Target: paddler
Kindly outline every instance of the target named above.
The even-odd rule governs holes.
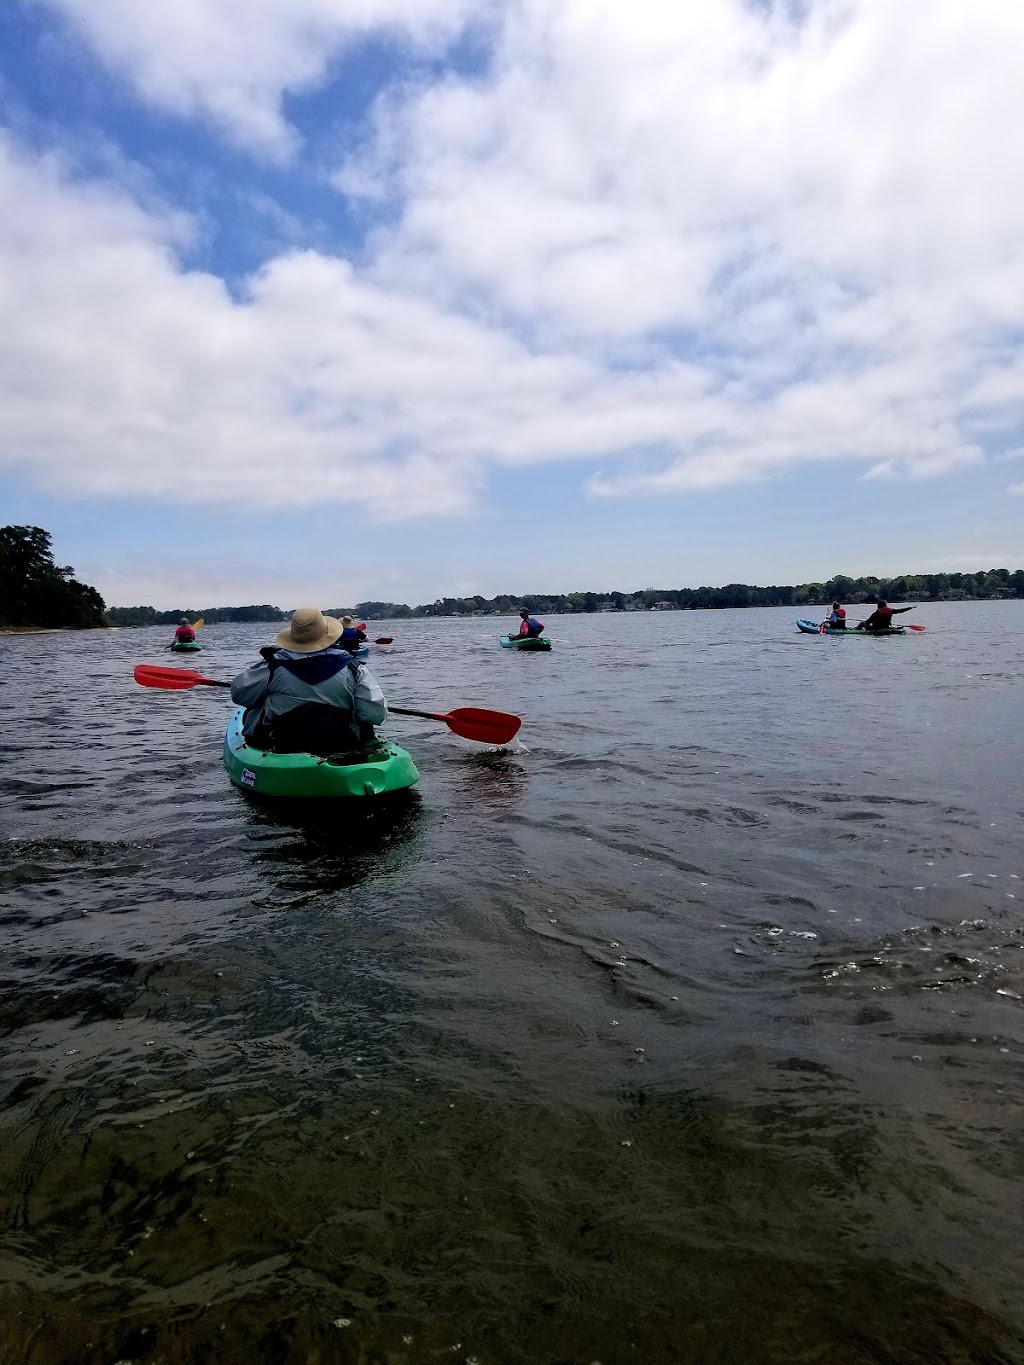
[[[177,644],[194,642],[196,638],[195,631],[186,616],[181,616],[179,624],[175,632],[174,641]]]
[[[826,624],[829,629],[834,629],[845,630],[846,626],[846,612],[839,602],[834,602],[829,616],[827,619]]]
[[[531,615],[527,609],[523,608],[519,613],[521,621],[518,638],[536,638],[543,635],[544,625]]]
[[[365,631],[355,625],[354,620],[351,616],[346,615],[341,618],[342,632],[339,641],[341,647],[352,652],[368,639]]]
[[[890,608],[884,599],[879,599],[876,604],[876,610],[864,621],[858,624],[857,630],[884,631],[892,628],[892,617],[896,614],[901,614],[916,609],[912,606],[901,608]]]
[[[375,739],[374,728],[387,718],[386,700],[379,685],[367,669],[339,644],[344,625],[335,618],[325,617],[317,607],[307,606],[295,610],[289,626],[275,637],[275,646],[261,649],[262,660],[236,676],[231,685],[232,700],[246,708],[243,735],[257,747],[283,753],[307,752],[324,756],[363,750]]]

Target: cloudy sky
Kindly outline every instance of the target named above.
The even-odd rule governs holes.
[[[1019,134],[1024,5],[1012,0],[221,0],[8,0],[0,10],[0,518],[51,529],[58,554],[114,603],[338,602],[377,597],[416,602],[451,593],[795,581],[829,574],[1024,566],[1024,141]]]

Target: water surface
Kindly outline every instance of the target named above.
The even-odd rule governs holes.
[[[219,754],[229,703],[217,689],[159,694],[132,683],[134,662],[170,662],[227,678],[255,657],[265,626],[205,626],[195,659],[164,654],[162,629],[0,639],[0,1227],[0,1357],[3,1361],[772,1362],[1024,1361],[1021,1091],[1024,873],[1021,736],[1024,603],[923,606],[924,635],[885,641],[801,637],[785,609],[549,618],[550,656],[500,651],[501,620],[374,623],[396,641],[369,664],[396,705],[491,705],[525,717],[512,752],[480,750],[435,724],[395,717],[388,730],[414,753],[423,780],[410,801],[349,811],[265,808],[229,787]]]

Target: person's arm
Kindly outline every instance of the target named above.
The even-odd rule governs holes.
[[[913,605],[908,607],[902,608],[892,609],[893,614],[900,614],[914,610],[915,608]]]
[[[366,667],[359,665],[354,686],[354,704],[357,717],[363,722],[373,726],[381,725],[387,718],[388,713],[384,694],[376,680]]]
[[[269,669],[265,661],[251,666],[233,679],[231,687],[231,697],[236,704],[249,708],[260,705],[266,700],[269,683]]]

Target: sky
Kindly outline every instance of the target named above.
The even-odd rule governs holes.
[[[44,525],[57,555],[114,605],[341,604],[370,599],[422,602],[449,595],[797,582],[834,575],[1024,567],[1024,140],[1018,134],[1024,5],[1009,0],[377,0],[10,0],[0,5],[0,521]]]

